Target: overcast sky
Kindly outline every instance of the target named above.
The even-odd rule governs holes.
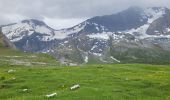
[[[118,12],[127,8],[131,6],[139,6],[143,7],[158,6],[163,6],[168,7],[169,4],[170,6],[170,0],[0,0],[0,24],[7,24],[20,21],[20,20],[33,18],[34,19],[38,19],[43,21],[53,28],[57,29],[69,27],[73,26],[85,20],[94,16],[105,15],[112,14]]]

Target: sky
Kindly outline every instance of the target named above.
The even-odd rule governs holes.
[[[152,6],[161,7],[170,7],[167,5],[170,5],[170,0],[0,0],[0,25],[8,24],[11,23],[18,22],[25,19],[37,19],[45,22],[46,24],[55,29],[58,29],[71,27],[87,19],[95,16],[99,16],[113,14],[121,11],[127,9],[127,8],[132,6],[149,7],[154,7]]]

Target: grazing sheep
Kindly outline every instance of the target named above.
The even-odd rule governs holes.
[[[78,84],[76,85],[75,85],[71,87],[70,86],[70,90],[74,90],[80,88],[80,85]]]

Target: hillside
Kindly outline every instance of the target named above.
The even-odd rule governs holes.
[[[12,43],[7,39],[5,35],[4,36],[0,30],[0,67],[3,66],[10,66],[14,65],[23,66],[31,66],[35,65],[40,66],[52,66],[59,65],[59,63],[56,59],[52,57],[47,54],[37,53],[27,53],[16,49],[16,48],[13,43]]]
[[[0,67],[15,66],[25,66],[30,67],[35,66],[33,67],[42,66],[40,67],[49,66],[58,66],[60,65],[58,61],[53,57],[47,54],[37,53],[28,53],[17,50],[10,49],[8,48],[0,47]]]

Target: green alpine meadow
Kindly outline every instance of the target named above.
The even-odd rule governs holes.
[[[0,57],[0,99],[3,100],[170,100],[170,65],[161,65],[139,64],[88,64],[76,66],[67,66],[59,64],[54,58],[48,55],[44,54],[39,54],[23,53],[19,51],[5,49],[1,47],[0,52],[1,56]],[[81,86],[73,91],[69,88],[77,84]],[[53,93],[57,93],[56,95],[49,97],[46,96]],[[19,63],[13,63],[17,61]],[[36,60],[33,59],[36,58]]]

